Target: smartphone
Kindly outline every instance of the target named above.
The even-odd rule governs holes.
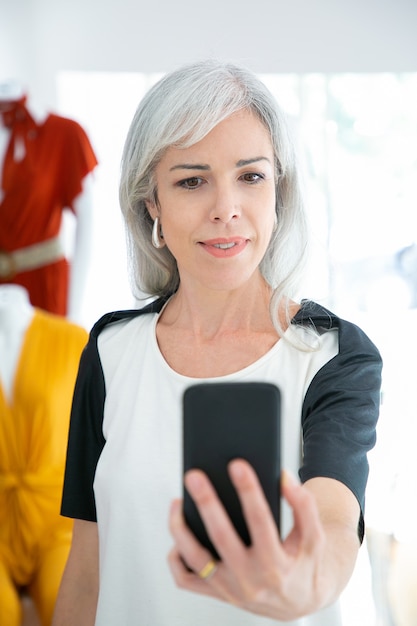
[[[216,383],[197,383],[185,390],[183,398],[183,472],[196,468],[203,470],[209,477],[237,531],[247,546],[252,544],[237,493],[228,475],[227,466],[230,461],[236,458],[246,459],[257,473],[279,531],[280,517],[280,495],[279,491],[281,463],[280,454],[280,430],[281,398],[279,389],[273,384],[262,382],[250,382]],[[218,559],[219,555],[210,540],[196,506],[184,486],[183,501],[183,510],[186,522],[200,542]]]

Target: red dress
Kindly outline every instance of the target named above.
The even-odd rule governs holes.
[[[14,130],[13,121],[9,124],[12,131],[9,147],[6,153],[2,180],[3,198],[0,204],[0,252],[10,252],[58,237],[64,208],[74,209],[74,201],[82,190],[82,180],[96,166],[97,160],[86,133],[77,122],[51,113],[42,124],[36,124],[21,100],[17,105],[19,116],[20,128]],[[10,283],[19,284],[27,288],[32,305],[56,314],[67,315],[67,299],[70,267],[67,260],[62,256],[50,264],[32,270],[22,271],[6,277],[0,277],[0,284]],[[11,144],[16,141],[16,136],[24,145],[25,157],[20,161],[13,158]]]

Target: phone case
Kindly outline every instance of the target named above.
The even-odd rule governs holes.
[[[237,383],[200,383],[186,389],[183,399],[183,468],[184,472],[192,468],[199,468],[207,474],[213,484],[235,527],[246,545],[251,545],[250,537],[237,494],[228,475],[227,466],[232,459],[239,458],[246,459],[255,469],[268,501],[279,531],[280,509],[279,481],[280,477],[280,391],[274,384],[259,382]],[[184,515],[187,523],[201,543],[212,552],[215,557],[220,558],[208,536],[201,518],[193,501],[184,486]]]

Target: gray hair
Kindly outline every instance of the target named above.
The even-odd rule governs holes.
[[[285,117],[268,89],[253,73],[237,65],[210,60],[185,66],[165,76],[149,90],[140,103],[132,121],[123,151],[120,188],[120,202],[126,225],[129,250],[134,283],[141,292],[153,296],[165,296],[176,291],[180,282],[176,261],[167,247],[155,250],[151,241],[152,221],[144,201],[157,201],[157,192],[154,174],[156,167],[168,147],[186,148],[200,141],[219,123],[237,111],[248,110],[257,116],[269,132],[275,155],[276,181],[276,203],[277,225],[260,266],[261,273],[274,290],[271,302],[272,319],[278,331],[283,331],[276,312],[279,301],[293,297],[304,265],[307,239],[307,232],[300,190],[299,176],[294,146]]]

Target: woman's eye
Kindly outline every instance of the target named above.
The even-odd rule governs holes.
[[[253,172],[249,172],[242,175],[242,179],[246,182],[251,184],[256,183],[261,180],[263,180],[263,176],[261,174]]]
[[[179,181],[178,185],[184,188],[189,190],[194,189],[199,187],[202,181],[202,179],[198,177],[192,177]]]

